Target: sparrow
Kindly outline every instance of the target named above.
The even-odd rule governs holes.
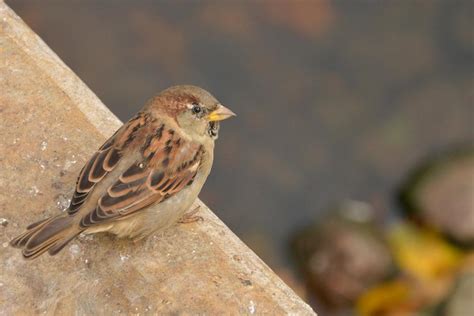
[[[102,232],[108,232],[118,236],[139,239],[166,228],[177,222],[191,206],[196,199],[210,172],[213,162],[214,141],[218,138],[219,121],[235,116],[233,112],[221,104],[208,92],[196,86],[184,85],[168,88],[149,100],[139,112],[119,129],[95,152],[79,173],[70,204],[67,210],[57,215],[29,225],[25,232],[11,241],[13,247],[22,248],[23,257],[33,259],[47,251],[51,255],[55,255],[69,242],[81,233],[88,234]],[[149,208],[152,204],[157,207]]]

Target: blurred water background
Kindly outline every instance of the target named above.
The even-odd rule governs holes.
[[[397,216],[396,189],[417,163],[433,153],[473,141],[473,1],[237,1],[66,1],[50,0],[36,1],[10,0],[9,4],[77,74],[121,120],[125,121],[142,106],[147,99],[162,89],[175,84],[194,84],[208,89],[222,102],[238,114],[237,118],[224,122],[217,145],[214,168],[201,196],[226,224],[280,274],[294,274],[288,246],[292,235],[318,218],[341,200],[363,200],[373,207],[379,220],[385,223]]]

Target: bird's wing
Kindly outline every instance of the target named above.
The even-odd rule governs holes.
[[[92,192],[95,185],[99,182],[110,172],[117,166],[122,157],[122,152],[126,145],[133,140],[137,131],[145,125],[149,118],[145,113],[139,113],[125,124],[112,136],[106,141],[84,166],[81,171],[77,180],[75,190],[71,202],[67,211],[70,215],[76,214]]]
[[[128,167],[106,191],[98,200],[96,208],[83,216],[80,223],[81,227],[88,227],[108,221],[120,219],[154,203],[159,203],[191,184],[199,169],[204,151],[203,146],[195,142],[183,138],[176,132],[164,123],[159,124],[155,124],[155,128],[140,135],[143,140],[138,148],[142,158],[132,162]],[[90,177],[97,178],[91,168]],[[104,169],[109,168],[108,164],[104,163]]]

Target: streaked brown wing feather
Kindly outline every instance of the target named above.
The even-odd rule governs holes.
[[[70,215],[77,213],[86,200],[96,184],[100,181],[111,171],[116,167],[120,160],[124,146],[132,140],[139,128],[144,126],[149,117],[144,113],[139,113],[124,125],[112,136],[104,143],[85,165],[81,171],[76,183],[76,188],[67,211]]]
[[[198,170],[204,150],[202,146],[196,143],[182,140],[173,130],[164,130],[164,123],[156,131],[147,137],[141,149],[143,159],[132,164],[107,191],[99,200],[96,208],[81,219],[81,227],[88,227],[124,217],[154,203],[158,203],[177,193],[192,182]]]

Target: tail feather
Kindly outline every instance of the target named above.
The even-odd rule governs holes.
[[[10,241],[10,245],[16,248],[23,248],[30,239],[36,233],[48,223],[55,219],[54,217],[52,218],[48,218],[34,223],[27,226],[26,231],[12,240]]]
[[[25,232],[11,241],[11,245],[14,247],[23,248],[23,256],[28,259],[32,259],[49,250],[50,255],[55,255],[70,241],[82,231],[77,227],[79,226],[73,225],[73,218],[67,215],[61,214],[61,215],[30,225]]]
[[[48,252],[51,256],[53,256],[60,252],[69,242],[77,236],[77,234],[70,236],[70,238],[64,238],[56,242],[53,246],[49,247]]]
[[[26,229],[29,230],[33,229],[33,228],[45,223],[46,222],[52,220],[52,218],[47,218],[42,220],[41,220],[33,223],[29,225],[28,225]]]
[[[45,242],[36,248],[34,249],[28,249],[25,247],[22,251],[22,253],[25,259],[33,259],[39,256],[49,249],[51,247],[57,242],[57,241],[56,237],[55,239]]]

